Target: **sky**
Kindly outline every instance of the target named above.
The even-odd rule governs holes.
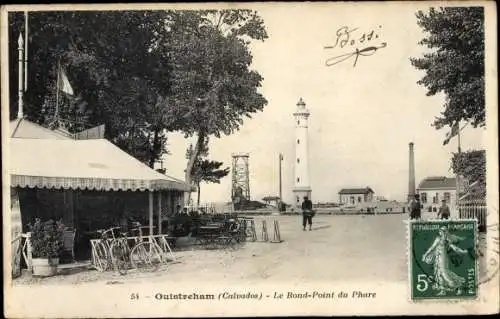
[[[442,145],[447,129],[437,130],[430,125],[443,110],[444,96],[426,96],[426,89],[416,83],[424,74],[410,65],[409,57],[421,57],[425,49],[417,44],[425,36],[416,23],[416,8],[427,9],[426,3],[399,6],[359,4],[344,5],[336,4],[309,6],[301,4],[260,7],[258,11],[264,20],[269,37],[266,41],[252,43],[253,63],[251,67],[263,76],[261,92],[269,102],[263,111],[255,114],[252,119],[246,119],[239,132],[210,141],[210,158],[231,167],[231,153],[249,153],[250,183],[251,199],[260,200],[265,196],[278,196],[278,155],[283,153],[283,200],[290,203],[292,199],[295,131],[293,113],[301,96],[311,113],[309,123],[309,168],[313,202],[338,202],[338,191],[345,187],[371,187],[377,196],[383,196],[388,199],[404,200],[408,189],[408,142],[415,142],[416,183],[428,176],[453,176],[450,167],[451,153],[457,151],[457,138],[453,139],[447,146]],[[328,67],[324,64],[327,59],[354,51],[346,47],[327,50],[323,47],[335,44],[336,31],[343,26],[359,28],[351,33],[358,38],[365,32],[374,30],[378,38],[373,37],[370,45],[388,44],[370,56],[360,56],[354,68],[353,59]],[[169,155],[164,157],[168,175],[183,179],[186,164],[185,151],[191,140],[178,133],[170,133],[168,143]],[[201,202],[214,202],[229,201],[231,192],[231,174],[218,184],[201,184]],[[484,148],[486,130],[467,127],[461,133],[462,150]]]

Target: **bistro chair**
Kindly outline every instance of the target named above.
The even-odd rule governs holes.
[[[76,231],[77,230],[68,228],[64,230],[63,235],[63,247],[64,251],[71,255],[71,262],[75,262],[75,237]]]

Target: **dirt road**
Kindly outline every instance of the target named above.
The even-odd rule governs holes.
[[[300,216],[280,216],[256,217],[257,234],[260,241],[261,219],[267,219],[270,226],[272,220],[278,220],[283,242],[279,243],[259,242],[248,242],[241,246],[222,250],[204,250],[197,248],[190,248],[175,253],[179,261],[155,273],[138,273],[132,271],[123,276],[108,272],[87,271],[41,279],[24,276],[14,282],[21,284],[34,283],[50,284],[96,282],[116,283],[153,281],[182,281],[183,279],[218,282],[232,284],[242,281],[249,283],[263,280],[305,282],[320,280],[333,281],[337,280],[362,281],[405,281],[407,277],[406,250],[406,230],[403,215],[351,216],[320,215],[315,217],[312,231],[302,231]],[[269,236],[273,235],[269,227]]]

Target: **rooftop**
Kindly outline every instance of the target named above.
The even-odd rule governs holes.
[[[418,187],[418,189],[456,189],[456,180],[457,179],[448,177],[442,176],[430,176],[432,177],[427,177],[421,181]]]
[[[344,188],[339,191],[339,194],[363,194],[374,193],[374,192],[370,187],[367,187],[363,188]]]

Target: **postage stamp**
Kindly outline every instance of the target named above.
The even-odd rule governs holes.
[[[415,301],[426,299],[475,299],[478,295],[477,239],[477,220],[428,220],[409,223],[409,276],[411,288],[411,300]]]

